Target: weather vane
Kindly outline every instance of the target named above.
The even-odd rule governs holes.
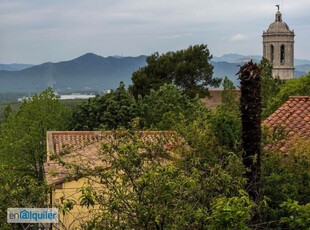
[[[280,6],[279,4],[275,6],[279,9],[278,10],[279,12]]]

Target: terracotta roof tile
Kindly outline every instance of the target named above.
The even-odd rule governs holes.
[[[265,124],[272,128],[272,127],[276,125],[280,125],[285,127],[289,127],[291,131],[297,134],[301,134],[302,136],[301,130],[298,128],[303,127],[307,129],[305,130],[310,130],[310,96],[301,96],[303,97],[293,96],[295,97],[290,97],[288,101],[285,103],[276,111],[269,117],[264,121],[264,125]]]
[[[63,162],[81,165],[81,170],[85,166],[94,168],[97,166],[105,166],[101,160],[99,154],[100,147],[102,142],[109,142],[113,140],[115,132],[107,131],[49,131],[47,134],[47,160],[44,165],[45,174],[45,178],[48,184],[61,184],[69,177],[75,174],[76,170],[65,167],[58,161],[53,160],[53,155],[59,156]],[[141,137],[142,141],[150,141],[155,144],[159,141],[159,137],[163,142],[163,147],[170,151],[175,148],[176,143],[180,143],[181,138],[175,132],[163,131],[136,131]]]
[[[282,127],[286,131],[288,135],[287,139],[280,149],[280,151],[287,151],[292,140],[297,137],[310,138],[310,96],[291,96],[288,101],[287,101],[277,110],[266,119],[263,123],[265,125],[272,129],[276,127]]]

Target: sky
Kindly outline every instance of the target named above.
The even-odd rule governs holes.
[[[0,0],[0,63],[17,63],[38,64],[50,61],[55,62],[70,60],[89,52],[105,57],[114,55],[129,56],[149,55],[155,52],[162,53],[184,49],[191,45],[200,44],[207,44],[212,56],[219,56],[230,53],[236,53],[246,55],[262,55],[262,34],[274,20],[277,9],[274,5],[279,4],[283,19],[295,33],[295,58],[310,59],[310,0],[236,0],[232,1],[224,0]]]

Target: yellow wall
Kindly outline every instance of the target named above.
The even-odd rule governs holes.
[[[92,217],[97,207],[88,207],[90,208],[82,207],[80,204],[79,198],[81,197],[81,193],[79,190],[81,187],[86,186],[91,183],[87,178],[82,178],[76,181],[66,182],[62,184],[61,188],[57,188],[53,191],[52,198],[52,206],[55,207],[61,206],[64,201],[68,199],[72,200],[76,203],[73,208],[70,212],[63,215],[61,209],[59,209],[59,224],[55,226],[55,229],[80,229],[79,226],[84,223]]]

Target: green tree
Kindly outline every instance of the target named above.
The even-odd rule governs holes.
[[[309,219],[310,213],[310,203],[309,203],[305,205],[299,205],[297,201],[293,201],[289,199],[289,200],[280,205],[282,206],[281,207],[289,211],[290,216],[288,217],[282,217],[280,221],[283,223],[287,224],[291,229],[309,229],[310,227],[310,217]]]
[[[72,127],[76,130],[93,130],[102,128],[107,129],[115,129],[121,127],[130,128],[132,122],[136,117],[139,122],[139,127],[143,129],[148,128],[165,130],[169,129],[183,117],[187,120],[193,120],[201,111],[206,110],[202,105],[198,98],[190,99],[178,88],[174,85],[163,85],[157,90],[151,90],[150,94],[142,98],[140,97],[137,103],[131,94],[125,89],[125,85],[121,83],[119,88],[109,94],[99,97],[90,99],[85,103],[77,107],[73,114],[73,122]]]
[[[268,101],[267,106],[266,115],[270,115],[271,114],[277,109],[286,101],[288,100],[289,96],[309,96],[310,94],[310,71],[307,75],[285,81],[285,83],[281,86],[280,90],[275,97]]]
[[[223,86],[224,88],[221,94],[221,103],[217,109],[224,110],[228,112],[239,113],[239,99],[238,92],[233,84],[233,82],[226,77],[225,77],[223,81]]]
[[[240,117],[239,113],[227,112],[229,111],[221,110],[220,109],[213,112],[210,122],[213,131],[213,135],[216,137],[218,142],[220,146],[225,147],[230,151],[236,151],[239,149],[241,142],[241,124]]]
[[[4,118],[5,120],[8,119],[11,114],[12,116],[13,111],[11,105],[10,104],[6,106],[3,113],[4,114]]]
[[[19,229],[23,229],[22,226],[15,226],[15,228],[10,224],[7,223],[7,208],[24,207],[45,207],[46,196],[45,196],[47,189],[44,185],[40,184],[37,179],[30,176],[22,175],[21,173],[17,177],[15,169],[10,170],[6,167],[0,166],[0,192],[1,190],[0,199],[0,229],[4,230]]]
[[[250,200],[248,195],[244,190],[239,190],[240,195],[229,198],[225,197],[218,197],[212,205],[212,211],[210,217],[208,218],[210,223],[208,229],[215,230],[220,229],[225,230],[238,229],[242,230],[251,229],[248,225],[249,221],[250,221],[253,214],[253,210],[256,205],[252,200]]]
[[[156,90],[164,84],[174,84],[180,88],[185,94],[191,98],[195,98],[197,94],[201,97],[208,95],[208,86],[218,86],[221,80],[213,77],[213,67],[210,62],[212,57],[206,45],[200,45],[191,46],[185,50],[181,50],[174,52],[170,52],[160,55],[157,53],[147,57],[147,66],[141,68],[133,73],[132,78],[133,84],[130,88],[130,90],[136,99],[139,95],[144,96],[149,94],[152,89]]]
[[[85,131],[90,130],[94,130],[98,129],[103,122],[103,114],[106,110],[107,106],[107,100],[110,96],[110,94],[108,94],[101,96],[97,96],[94,98],[90,98],[90,99],[74,108],[72,116],[72,120],[71,127],[74,130],[83,130]]]
[[[233,85],[233,81],[232,83],[226,76],[223,82],[224,89],[221,94],[221,103],[212,113],[210,121],[213,132],[218,141],[219,145],[226,148],[231,151],[238,151],[238,148],[241,142],[241,124],[239,108],[239,103],[238,92]]]
[[[50,130],[63,130],[67,129],[71,113],[66,107],[62,105],[56,97],[51,89],[47,89],[39,94],[34,95],[31,99],[24,101],[17,112],[8,116],[1,124],[0,129],[0,200],[0,228],[3,229],[7,228],[6,221],[6,210],[10,207],[44,207],[46,199],[45,194],[46,190],[43,180],[43,166],[46,156],[46,132]]]
[[[205,151],[205,155],[199,153],[189,147],[185,141],[174,133],[165,133],[154,135],[150,138],[142,132],[135,132],[122,130],[112,131],[113,137],[101,143],[102,148],[98,156],[103,163],[102,166],[97,165],[94,169],[91,165],[76,165],[80,173],[83,172],[87,178],[95,180],[80,190],[83,194],[79,200],[81,205],[88,206],[98,205],[99,211],[91,220],[84,224],[84,228],[89,229],[208,229],[212,226],[219,226],[219,219],[220,213],[227,213],[226,227],[242,226],[246,223],[251,215],[251,204],[246,201],[247,194],[238,192],[243,186],[245,181],[242,177],[243,172],[241,158],[233,154],[227,154],[226,157],[221,156],[216,163],[207,161],[209,152]],[[232,209],[231,213],[223,207],[212,206],[220,201],[219,197]],[[205,143],[198,141],[194,146],[198,146]],[[190,130],[194,128],[199,126],[193,125]],[[199,133],[204,129],[199,128]],[[76,167],[70,163],[70,167]]]
[[[137,117],[137,106],[135,100],[125,87],[124,83],[122,82],[121,82],[119,87],[114,91],[111,94],[108,98],[106,102],[107,106],[105,111],[103,112],[102,117],[102,125],[106,126],[109,129],[115,129],[121,127],[123,127],[128,128],[133,118]]]
[[[259,67],[261,71],[262,80],[261,81],[261,86],[262,106],[262,119],[267,118],[270,114],[270,110],[268,106],[273,99],[279,92],[281,88],[281,87],[284,83],[285,82],[278,77],[280,76],[272,76],[272,65],[267,59],[263,58],[259,64]]]
[[[174,85],[169,84],[165,84],[157,90],[151,90],[150,94],[146,96],[138,101],[138,106],[140,122],[142,127],[145,128],[168,130],[170,129],[183,118],[188,121],[193,120],[205,109],[198,98],[192,99],[188,98],[184,93]]]
[[[268,131],[265,138],[264,149],[262,157],[262,196],[266,197],[268,205],[261,210],[261,215],[265,223],[271,223],[264,226],[267,228],[277,228],[305,229],[309,229],[301,227],[303,222],[305,227],[307,223],[305,220],[299,220],[305,216],[309,215],[309,213],[303,213],[303,208],[300,208],[300,213],[293,208],[298,208],[297,201],[301,206],[305,206],[309,207],[310,201],[310,148],[310,141],[302,138],[296,138],[294,142],[286,154],[284,154],[277,149],[271,149],[270,146],[274,143],[280,143],[283,139],[283,134],[278,134],[278,130],[271,131],[273,132]],[[298,221],[302,221],[299,224]],[[286,201],[291,200],[291,202]]]
[[[42,181],[43,181],[43,165],[46,155],[46,132],[50,130],[62,130],[67,129],[70,117],[70,111],[63,105],[58,100],[50,88],[39,94],[35,94],[32,98],[23,102],[16,114],[11,115],[1,124],[0,135],[0,159],[1,165],[7,168],[8,170],[13,169],[17,172],[21,171],[23,175],[30,175]]]
[[[175,153],[185,148],[184,142],[176,136],[170,136],[174,134],[163,133],[150,138],[143,136],[148,134],[118,130],[113,133],[113,138],[109,141],[102,143],[102,151],[105,153],[100,155],[101,160],[111,167],[96,167],[96,169],[87,168],[84,170],[87,174],[96,175],[95,181],[100,181],[100,189],[95,190],[90,187],[82,189],[87,192],[87,196],[82,195],[81,200],[85,206],[97,203],[99,205],[100,211],[94,219],[85,224],[89,229],[174,229],[177,227],[186,228],[189,224],[189,219],[193,217],[196,212],[195,207],[186,202],[187,199],[197,185],[191,177],[187,177],[182,171],[171,163],[177,159]],[[165,148],[168,143],[171,148]],[[174,154],[171,154],[172,147]],[[95,184],[97,189],[99,184]]]
[[[89,99],[87,102],[80,105],[75,109],[73,113],[73,117],[71,127],[75,130],[97,130],[101,128],[110,129],[115,129],[119,127],[124,127],[129,128],[131,120],[137,116],[137,106],[135,101],[132,95],[128,91],[125,87],[124,83],[122,81],[118,88],[110,93],[99,97]]]

